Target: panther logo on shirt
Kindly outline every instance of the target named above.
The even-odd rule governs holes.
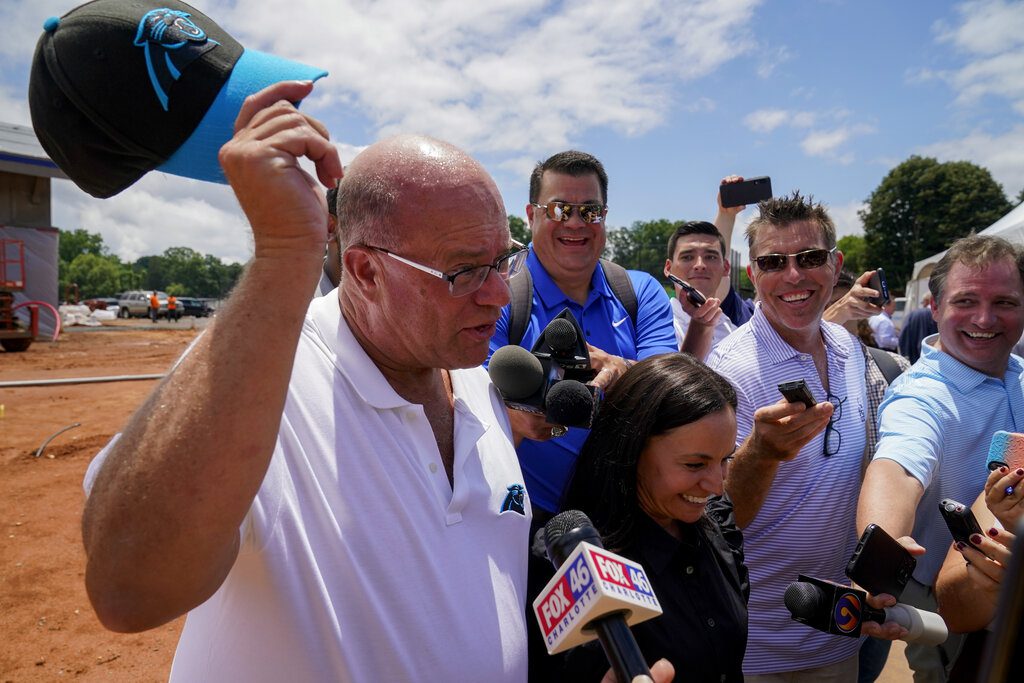
[[[525,516],[525,489],[523,485],[518,483],[508,485],[506,494],[500,510],[501,513],[509,511],[516,512]]]

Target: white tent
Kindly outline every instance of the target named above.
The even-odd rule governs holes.
[[[928,290],[928,280],[936,264],[946,252],[940,252],[915,263],[910,281],[906,284],[906,311],[911,311],[919,307],[921,299]],[[1024,244],[1024,202],[978,234],[985,235],[996,235],[1016,244]]]

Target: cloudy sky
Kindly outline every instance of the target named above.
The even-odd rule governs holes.
[[[647,219],[711,219],[718,181],[727,174],[770,175],[777,195],[798,188],[829,204],[842,235],[863,232],[856,211],[891,168],[912,154],[975,162],[989,168],[1012,201],[1024,185],[1024,2],[1003,0],[942,1],[938,0],[633,0],[629,3],[598,0],[198,0],[191,2],[248,46],[329,69],[302,108],[325,122],[346,161],[365,145],[395,132],[421,132],[452,141],[476,155],[495,176],[510,214],[524,215],[529,172],[536,161],[567,148],[583,149],[601,158],[609,171],[609,228]],[[100,233],[113,252],[128,260],[182,245],[229,260],[246,261],[252,250],[245,222],[228,188],[152,172],[130,189],[109,200],[94,200],[67,181],[54,181],[54,225]],[[6,37],[0,44],[0,121],[30,125],[26,93],[31,55],[44,19],[80,4],[72,0],[2,0],[0,14]]]

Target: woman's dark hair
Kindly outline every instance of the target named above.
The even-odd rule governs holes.
[[[735,390],[728,381],[691,356],[681,353],[671,353],[653,357],[636,364],[618,379],[606,395],[590,433],[582,449],[562,501],[562,509],[577,509],[587,514],[601,533],[606,547],[613,551],[622,551],[631,540],[637,516],[645,514],[639,506],[637,494],[637,466],[639,458],[649,439],[717,412],[729,406],[735,411],[737,403]]]

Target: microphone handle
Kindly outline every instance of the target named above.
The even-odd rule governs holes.
[[[646,664],[633,634],[626,622],[622,613],[618,612],[601,617],[588,624],[585,628],[592,628],[597,632],[598,638],[615,673],[619,683],[632,683],[642,676],[639,681],[652,681],[650,669]]]

